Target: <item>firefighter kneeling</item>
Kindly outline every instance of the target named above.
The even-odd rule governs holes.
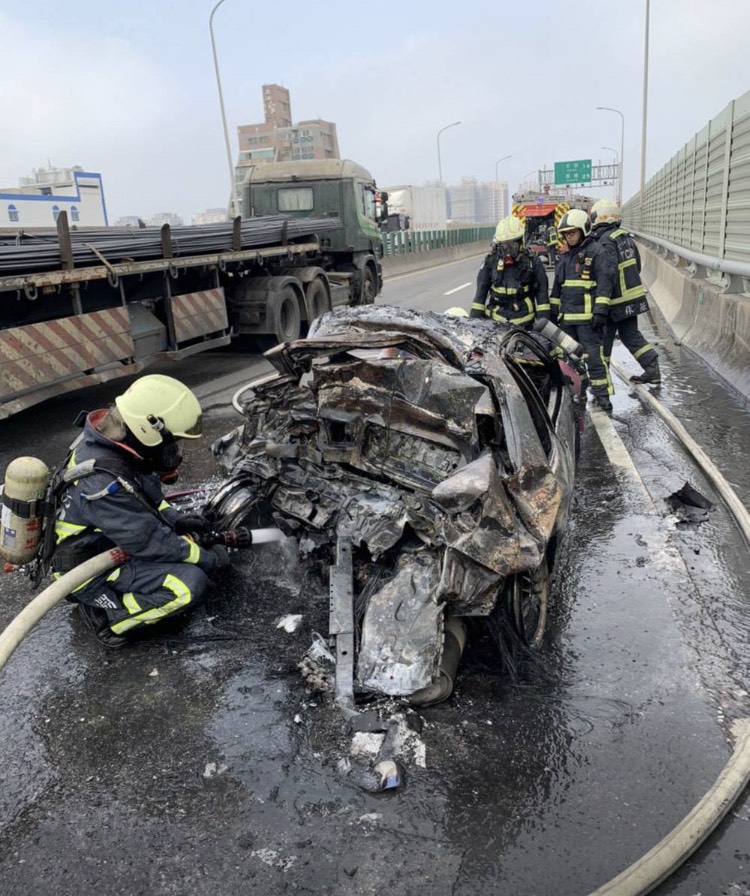
[[[202,414],[200,404],[191,390],[170,376],[148,375],[136,380],[109,408],[87,414],[82,435],[72,445],[66,463],[56,472],[51,489],[57,494],[52,569],[59,576],[107,548],[118,545],[129,557],[122,566],[82,584],[70,596],[78,603],[81,617],[102,644],[115,649],[128,644],[128,637],[169,618],[182,614],[202,603],[213,572],[229,565],[229,556],[225,546],[201,547],[194,537],[208,525],[201,517],[183,515],[170,506],[163,496],[162,484],[174,481],[182,458],[177,440],[196,439],[201,436]]]

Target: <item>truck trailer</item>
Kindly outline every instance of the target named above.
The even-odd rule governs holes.
[[[0,420],[59,394],[139,372],[159,360],[177,360],[230,343],[237,336],[256,336],[265,347],[298,338],[318,315],[338,305],[371,304],[382,288],[378,213],[387,212],[387,207],[375,204],[376,183],[366,168],[347,160],[317,160],[288,163],[270,163],[251,170],[243,186],[242,215],[224,224],[171,228],[71,230],[65,212],[60,213],[55,231],[0,233]]]
[[[445,188],[432,186],[397,186],[387,188],[388,230],[434,231],[447,229],[447,205]]]

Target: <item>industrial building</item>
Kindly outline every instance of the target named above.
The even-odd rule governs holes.
[[[108,225],[108,220],[101,174],[85,171],[78,165],[68,168],[45,168],[35,169],[30,176],[20,178],[18,187],[0,188],[0,227],[33,228],[54,227],[60,212],[66,210],[71,226],[96,227]]]

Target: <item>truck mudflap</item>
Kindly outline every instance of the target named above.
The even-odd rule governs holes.
[[[101,382],[115,375],[137,372],[134,345],[127,308],[119,307],[59,319],[0,330],[0,419],[56,394]]]
[[[223,287],[217,287],[192,293],[172,296],[168,303],[172,311],[168,316],[170,320],[170,331],[173,327],[174,338],[171,347],[178,349],[185,343],[211,335],[227,334],[230,330]]]

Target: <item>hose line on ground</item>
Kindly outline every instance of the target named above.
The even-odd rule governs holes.
[[[734,753],[713,786],[686,817],[664,838],[646,854],[605,885],[592,892],[589,896],[644,896],[673,874],[705,840],[721,821],[742,793],[750,778],[750,717],[736,721],[733,728],[737,741]]]
[[[732,756],[713,786],[691,811],[674,829],[646,854],[606,884],[592,892],[589,896],[645,896],[675,872],[695,851],[718,825],[742,794],[750,779],[750,717],[735,721],[733,728],[736,744]],[[639,398],[659,415],[713,483],[740,527],[747,542],[750,546],[750,515],[724,477],[680,423],[644,386],[630,383],[626,372],[617,362],[610,362],[611,368],[630,386],[635,389]]]
[[[2,670],[21,641],[49,610],[84,582],[124,562],[125,554],[118,548],[111,548],[88,560],[61,576],[39,594],[14,618],[0,635],[0,670]]]

